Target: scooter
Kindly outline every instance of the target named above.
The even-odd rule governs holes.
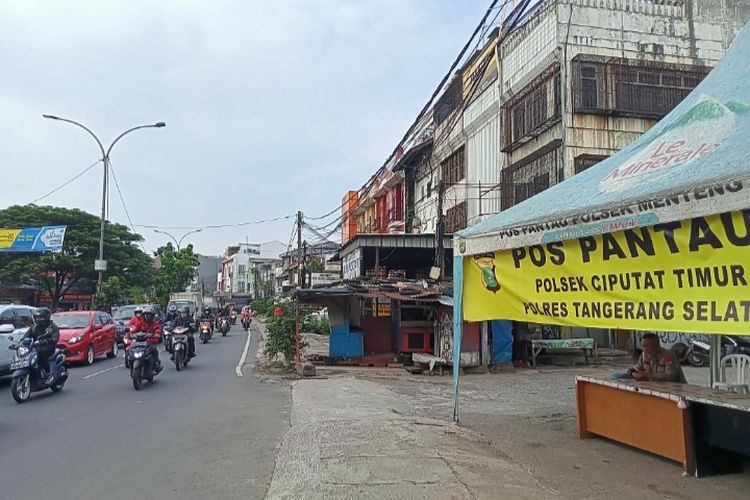
[[[199,337],[203,344],[206,344],[212,337],[213,328],[210,321],[200,321]]]
[[[131,379],[135,390],[140,390],[143,380],[153,383],[153,378],[161,371],[160,367],[155,366],[155,362],[151,350],[157,348],[146,341],[154,335],[148,333],[140,332],[131,334],[132,340],[128,353]]]
[[[231,326],[229,320],[226,318],[221,318],[219,329],[221,333],[225,338],[226,334],[230,331]]]
[[[695,339],[690,342],[691,344],[686,354],[686,359],[690,365],[698,367],[706,366],[709,362],[710,357],[711,345],[707,342]],[[729,354],[750,354],[750,340],[744,337],[736,337],[724,335],[721,339],[721,356],[723,357]]]
[[[62,390],[68,378],[68,372],[65,366],[65,350],[61,348],[56,349],[49,359],[51,378],[47,384],[42,378],[41,369],[38,364],[38,355],[36,345],[31,338],[21,340],[20,344],[10,346],[9,349],[16,351],[10,367],[12,371],[11,394],[16,403],[23,403],[29,400],[31,393],[49,389],[56,393]]]
[[[182,369],[187,367],[190,359],[189,355],[188,334],[188,328],[184,327],[177,327],[171,335],[172,359],[178,372],[182,370]]]
[[[245,331],[249,330],[250,325],[252,320],[250,317],[243,317],[242,320],[242,326]]]

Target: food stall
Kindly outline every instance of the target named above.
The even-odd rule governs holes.
[[[638,140],[605,160],[523,202],[457,234],[454,239],[454,346],[461,346],[462,320],[481,321],[500,319],[577,327],[705,333],[718,340],[719,334],[750,334],[750,142],[750,64],[750,31],[746,25],[722,61],[686,99]],[[645,383],[626,380],[579,378],[577,382],[579,430],[581,437],[600,435],[679,461],[688,473],[715,473],[702,463],[734,464],[735,453],[750,455],[748,448],[737,449],[736,442],[750,443],[750,401],[747,396],[685,385]],[[459,420],[459,366],[455,364],[453,381],[454,419]],[[645,441],[637,432],[653,422],[659,422]],[[712,382],[716,376],[718,349],[713,348]]]

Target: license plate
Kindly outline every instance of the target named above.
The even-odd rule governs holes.
[[[21,360],[16,360],[12,362],[10,368],[11,370],[15,370],[28,367],[29,365],[29,361],[28,359],[25,359]]]

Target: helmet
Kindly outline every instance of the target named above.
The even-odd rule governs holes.
[[[177,306],[175,304],[171,304],[169,307],[169,312],[177,312]]]
[[[44,307],[34,309],[33,316],[35,323],[45,325],[50,321],[51,316],[51,312],[48,308]]]
[[[143,307],[141,306],[139,306],[134,309],[134,314],[136,315],[143,314]]]
[[[190,310],[188,306],[185,306],[180,309],[180,315],[184,318],[188,317],[190,314]]]
[[[149,322],[153,320],[156,314],[155,308],[152,306],[147,306],[143,308],[143,314],[145,319]]]

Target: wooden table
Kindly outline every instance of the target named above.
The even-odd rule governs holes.
[[[699,476],[738,471],[742,465],[742,456],[750,456],[750,396],[693,385],[662,382],[640,382],[629,379],[614,380],[608,377],[580,376],[576,378],[578,429],[580,438],[602,436],[662,456],[680,463],[686,473]]]

